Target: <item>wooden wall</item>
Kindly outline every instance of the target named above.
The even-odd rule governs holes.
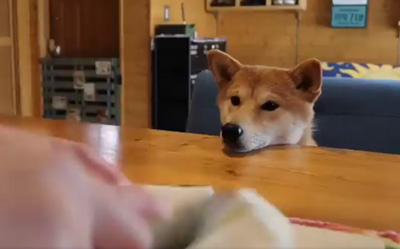
[[[299,46],[299,60],[314,57],[324,61],[337,62],[362,62],[395,64],[397,59],[397,53],[398,31],[397,24],[400,19],[400,0],[370,0],[369,26],[367,29],[334,29],[330,28],[331,10],[331,1],[308,0],[308,8],[300,20],[300,30],[296,29],[297,19],[293,13],[278,12],[274,13],[266,12],[246,12],[224,13],[220,14],[218,24],[218,36],[228,36],[228,51],[244,63],[272,65],[290,67],[296,63],[296,45]],[[296,36],[298,31],[299,39],[297,44]]]
[[[14,59],[14,38],[12,25],[13,21],[13,8],[11,0],[0,0],[0,114],[15,114],[16,112],[14,89],[15,88]]]
[[[15,25],[17,32],[17,41],[16,52],[18,87],[17,96],[19,108],[19,114],[26,116],[41,116],[41,94],[40,71],[39,58],[40,60],[39,31],[39,23],[40,19],[38,14],[39,2],[44,0],[15,0],[14,2],[16,6],[16,20]]]
[[[30,57],[31,69],[32,81],[31,104],[31,115],[38,117],[42,117],[42,95],[41,72],[41,66],[39,62],[41,58],[40,52],[39,35],[40,30],[39,25],[40,20],[38,11],[39,7],[39,2],[43,0],[29,0],[30,3],[29,8],[29,30],[30,38],[29,36],[30,44]]]
[[[164,23],[164,6],[170,6],[170,21],[167,23],[174,24],[182,24],[181,3],[185,3],[186,21],[189,24],[196,24],[196,29],[198,32],[200,37],[215,37],[217,32],[216,27],[216,20],[213,15],[205,11],[205,0],[151,0],[151,34],[153,34],[154,28],[156,25]]]
[[[123,82],[122,103],[122,110],[123,124],[132,126],[143,127],[150,127],[151,123],[151,60],[150,15],[150,0],[120,0],[121,6],[121,55]]]
[[[49,0],[0,0],[0,100],[0,114],[18,114],[26,116],[40,116],[41,112],[41,97],[39,57],[39,19],[38,10],[43,3]]]

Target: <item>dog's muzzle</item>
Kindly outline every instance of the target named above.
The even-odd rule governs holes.
[[[229,146],[236,147],[239,145],[238,140],[239,142],[239,138],[243,135],[243,130],[240,126],[230,123],[223,125],[221,132],[222,138],[224,143]]]

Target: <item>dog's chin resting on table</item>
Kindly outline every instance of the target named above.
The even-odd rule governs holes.
[[[378,239],[356,235],[302,226],[292,225],[289,221],[278,209],[252,190],[244,189],[227,193],[214,193],[211,187],[191,187],[147,186],[147,190],[156,197],[172,204],[173,215],[171,219],[161,223],[153,223],[155,238],[154,249],[210,249],[214,248],[223,249],[289,249],[293,248],[300,249],[361,249],[365,248],[378,249],[386,248],[384,243]]]
[[[221,136],[226,149],[231,152],[238,153],[253,151],[264,148],[271,145],[295,144],[312,146],[316,145],[312,135],[314,113],[313,108],[314,104],[321,94],[322,80],[322,67],[320,62],[315,59],[308,60],[291,69],[285,69],[272,67],[244,65],[227,54],[217,50],[213,50],[208,53],[209,65],[220,90],[217,100],[222,123]]]

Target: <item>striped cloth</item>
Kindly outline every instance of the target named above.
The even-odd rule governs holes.
[[[336,223],[320,221],[306,219],[296,218],[290,218],[290,222],[293,224],[319,228],[351,233],[363,234],[369,236],[374,236],[379,237],[384,239],[386,243],[386,248],[396,249],[400,249],[400,234],[394,231],[379,231],[362,229],[343,225]]]

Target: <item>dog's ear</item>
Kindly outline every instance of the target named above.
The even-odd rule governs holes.
[[[227,54],[219,50],[212,50],[208,52],[207,56],[210,70],[211,70],[218,84],[219,88],[221,88],[229,83],[233,78],[235,74],[239,71],[242,66],[242,64]]]
[[[300,91],[301,96],[305,98],[309,102],[313,103],[317,100],[321,93],[322,83],[322,66],[320,61],[316,59],[309,59],[300,64],[293,69],[289,71],[291,77],[295,85],[297,90]]]

